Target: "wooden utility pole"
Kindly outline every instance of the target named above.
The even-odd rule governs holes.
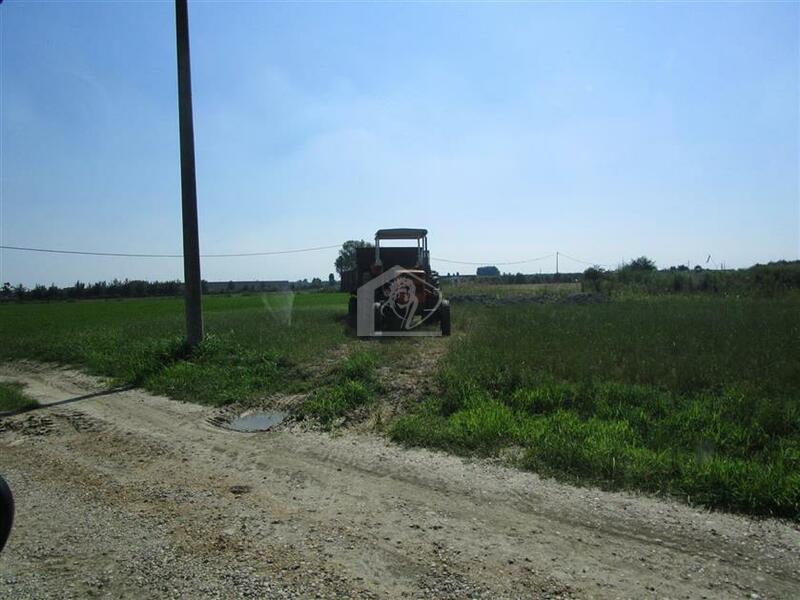
[[[193,348],[203,340],[202,296],[199,245],[193,125],[187,0],[175,0],[178,86],[179,123],[180,145],[183,239],[185,306],[187,343]]]

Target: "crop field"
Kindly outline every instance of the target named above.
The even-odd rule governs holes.
[[[474,307],[460,325],[465,334],[454,340],[440,368],[440,394],[394,424],[393,438],[409,444],[439,447],[458,452],[490,454],[515,449],[516,463],[523,467],[575,480],[676,495],[691,502],[758,513],[797,517],[800,512],[800,303],[797,298],[742,299],[711,296],[618,300],[598,305],[534,304],[519,306]]]
[[[484,296],[502,297],[511,296],[525,296],[545,294],[552,295],[558,295],[577,292],[581,291],[581,284],[574,282],[548,283],[504,284],[493,284],[489,285],[480,283],[465,282],[460,284],[445,284],[442,288],[448,297],[457,298],[462,296],[476,294]]]
[[[571,285],[559,288],[520,287],[513,293],[549,294],[547,301],[508,304],[454,303],[454,333],[434,368],[436,391],[413,401],[389,426],[390,437],[403,444],[439,448],[462,454],[500,455],[520,467],[567,480],[676,496],[690,503],[761,514],[800,517],[800,298],[789,294],[771,298],[741,298],[720,295],[624,297],[601,303],[575,304],[558,300],[575,291]],[[73,365],[182,400],[217,405],[254,400],[279,392],[310,392],[298,412],[329,427],[339,417],[371,403],[383,393],[380,372],[391,371],[399,348],[413,340],[398,340],[385,344],[356,340],[344,325],[346,295],[331,293],[304,293],[209,296],[203,302],[208,339],[190,357],[181,342],[183,322],[181,299],[150,299],[14,304],[0,305],[0,360],[32,359]],[[321,386],[318,373],[323,362],[328,373]],[[468,294],[503,293],[474,287]]]

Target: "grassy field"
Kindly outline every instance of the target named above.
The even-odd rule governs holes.
[[[177,298],[14,304],[0,305],[0,360],[29,358],[86,367],[92,372],[112,377],[119,383],[132,383],[175,398],[210,404],[222,404],[254,398],[277,391],[302,389],[307,384],[309,367],[317,363],[335,346],[348,339],[341,319],[346,311],[346,296],[342,294],[286,294],[207,296],[204,300],[204,316],[208,338],[193,356],[187,357],[182,343],[183,323],[183,301]]]
[[[38,405],[36,401],[26,396],[23,391],[23,387],[21,384],[13,383],[0,382],[0,413],[18,411],[34,407]]]
[[[695,295],[622,297],[606,303],[583,305],[564,303],[559,299],[575,290],[570,285],[543,301],[506,304],[454,303],[454,336],[438,367],[439,392],[389,426],[394,440],[468,454],[513,456],[518,466],[576,481],[675,495],[691,502],[761,514],[800,517],[800,296],[788,294],[771,298]],[[309,391],[299,415],[317,418],[326,427],[336,426],[340,418],[361,412],[383,393],[376,369],[407,355],[409,340],[357,341],[345,327],[346,295],[307,293],[210,296],[203,301],[208,339],[189,357],[182,343],[183,320],[181,299],[152,299],[12,304],[0,305],[0,361],[26,358],[71,364],[179,399],[211,404],[253,400],[278,392]],[[468,289],[469,294],[499,294],[503,289]],[[541,295],[543,288],[531,288],[527,293]]]
[[[683,296],[620,301],[597,305],[534,304],[519,306],[473,307],[458,326],[463,335],[455,339],[440,369],[441,394],[425,402],[416,413],[397,420],[391,433],[396,440],[409,444],[439,447],[462,453],[492,454],[513,447],[522,467],[571,479],[677,495],[692,502],[764,514],[798,517],[800,511],[800,301],[797,297],[778,299],[740,299],[715,296],[689,297]]]
[[[477,283],[468,281],[458,284],[443,284],[442,289],[446,297],[454,299],[465,296],[485,296],[499,298],[513,296],[525,296],[538,295],[559,296],[582,291],[581,284],[574,282],[548,283],[506,284],[493,284]]]

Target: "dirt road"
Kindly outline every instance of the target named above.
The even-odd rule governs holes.
[[[0,470],[13,485],[18,505],[16,528],[0,560],[0,597],[311,597],[510,598],[525,597],[718,598],[795,597],[800,593],[800,530],[793,524],[702,511],[671,502],[569,486],[490,464],[424,451],[406,451],[368,434],[345,433],[338,436],[306,432],[235,433],[208,423],[215,410],[155,397],[136,389],[102,394],[106,383],[71,370],[29,365],[0,365],[0,379],[25,382],[28,393],[43,403],[73,400],[0,421]]]

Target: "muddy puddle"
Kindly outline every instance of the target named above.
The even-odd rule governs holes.
[[[261,411],[244,414],[233,418],[224,425],[226,427],[235,431],[246,432],[252,432],[267,431],[284,421],[288,416],[288,412],[278,411]]]

